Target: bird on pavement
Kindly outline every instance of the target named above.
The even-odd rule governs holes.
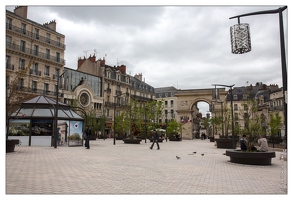
[[[203,156],[204,156],[204,154],[200,154]]]
[[[178,156],[176,156],[177,159],[182,159]]]
[[[193,152],[195,154],[198,152]]]

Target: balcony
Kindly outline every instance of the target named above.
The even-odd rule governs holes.
[[[122,95],[122,91],[116,90],[116,94],[117,96],[121,96]]]
[[[107,93],[111,93],[111,88],[107,88],[106,91]]]
[[[29,55],[42,59],[46,60],[60,64],[65,65],[65,60],[60,58],[61,57],[49,56],[48,58],[48,55],[44,53],[38,52],[37,54],[33,49],[27,48],[26,48],[23,46],[17,45],[10,42],[6,42],[6,48],[11,50],[15,51]]]
[[[30,69],[30,75],[42,76],[41,75],[41,71]]]
[[[13,24],[6,23],[6,30],[10,30],[16,33],[27,36],[28,37],[47,43],[55,47],[58,47],[64,50],[66,49],[66,45],[63,44],[57,41],[55,41],[31,32],[20,28],[16,26],[11,25]]]

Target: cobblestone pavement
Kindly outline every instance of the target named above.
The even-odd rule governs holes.
[[[82,147],[28,147],[16,146],[14,153],[6,153],[6,194],[123,194],[247,194],[287,194],[287,161],[281,161],[280,156],[283,152],[277,151],[271,166],[254,166],[231,163],[228,156],[223,155],[226,149],[218,149],[210,140],[184,140],[180,142],[171,141],[159,143],[161,149],[157,151],[156,144],[152,150],[148,149],[152,143],[143,141],[139,144],[125,144],[120,140],[116,140],[116,145],[113,145],[113,139],[90,141],[91,149],[86,149]],[[284,185],[281,180],[282,172],[284,173]],[[177,160],[176,156],[182,158]]]

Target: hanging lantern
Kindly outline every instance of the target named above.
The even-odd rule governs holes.
[[[231,46],[232,53],[235,54],[242,54],[251,51],[251,44],[250,33],[249,24],[245,23],[239,23],[230,27]]]

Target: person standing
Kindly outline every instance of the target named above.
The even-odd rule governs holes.
[[[159,137],[157,131],[155,130],[154,129],[153,142],[150,148],[151,150],[153,148],[155,141],[157,145],[157,150],[161,149],[160,148],[158,142]]]
[[[247,145],[246,147],[247,141],[246,136],[244,133],[243,136],[239,141],[240,143],[240,147],[242,151],[247,151]]]
[[[86,125],[85,133],[84,133],[86,141],[85,140],[85,145],[86,149],[90,149],[90,145],[89,142],[91,135],[91,130],[88,125],[87,127]]]

